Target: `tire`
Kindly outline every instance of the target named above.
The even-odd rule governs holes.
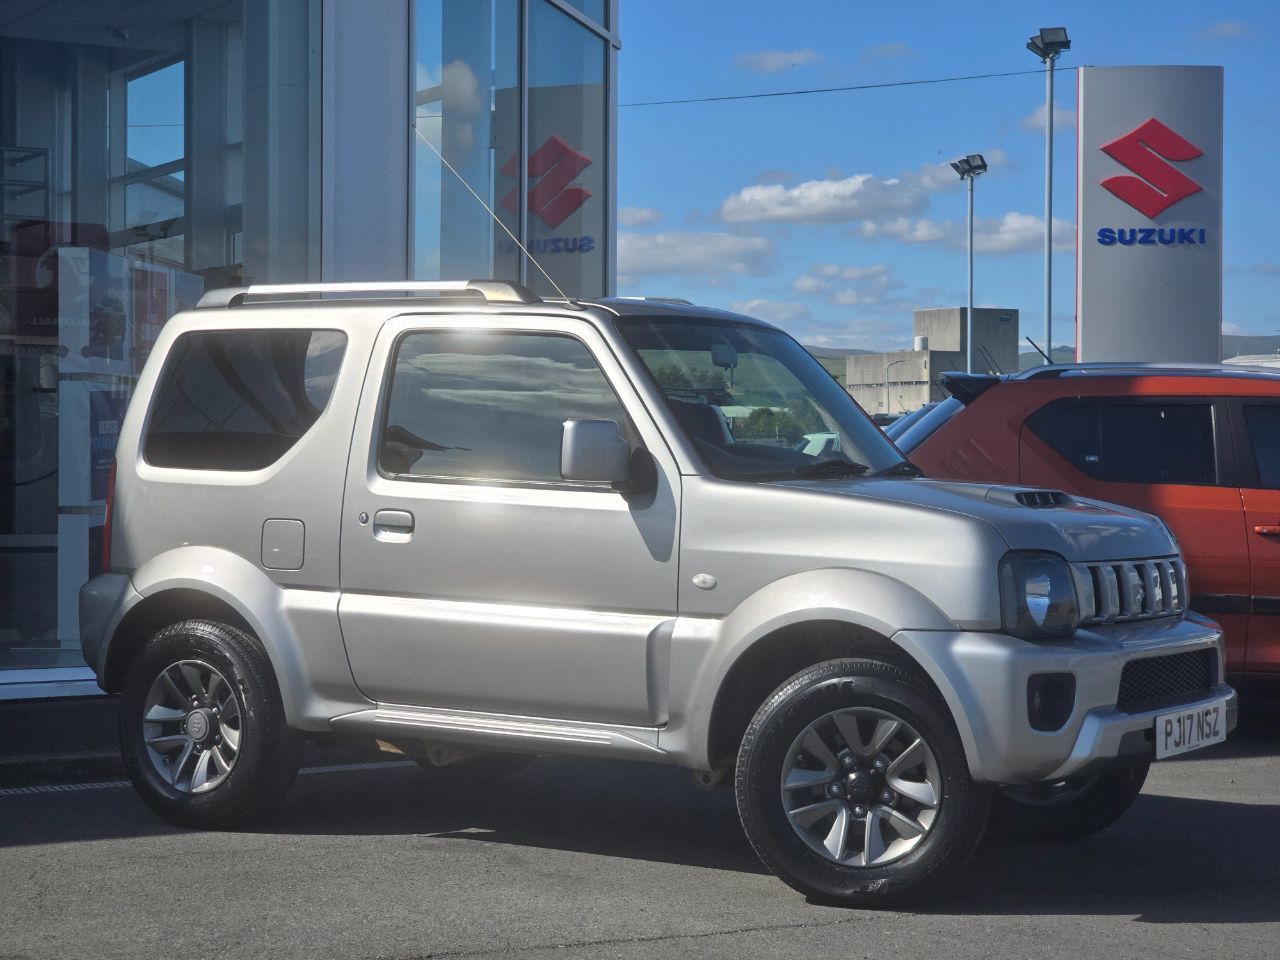
[[[123,757],[137,792],[158,816],[179,826],[225,829],[247,825],[272,809],[293,783],[300,761],[303,737],[288,728],[277,683],[265,650],[255,638],[229,625],[191,619],[165,627],[146,644],[128,670],[121,695],[120,734]]]
[[[1121,817],[1135,801],[1145,782],[1149,769],[1149,762],[1112,769],[1095,777],[1034,786],[1001,788],[993,798],[988,826],[988,834],[1003,840],[1042,842],[1077,842],[1088,838],[1108,827]]]
[[[735,776],[736,803],[747,836],[763,863],[781,879],[814,901],[844,906],[885,907],[922,897],[954,876],[969,859],[983,835],[990,798],[989,790],[972,782],[963,749],[947,709],[927,682],[907,670],[876,660],[843,659],[820,663],[794,676],[767,699],[750,722],[739,751]],[[825,758],[809,736],[816,733],[826,748]],[[848,828],[843,840],[838,832],[841,815]],[[833,787],[842,792],[836,799],[829,794]],[[812,820],[814,810],[826,811]]]

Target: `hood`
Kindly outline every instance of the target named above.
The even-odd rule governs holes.
[[[1052,551],[1073,562],[1119,560],[1173,555],[1179,548],[1165,524],[1155,516],[1122,506],[1084,499],[1044,488],[954,482],[924,479],[871,478],[830,481],[782,481],[779,485],[832,496],[875,499],[968,516],[991,524],[1012,549]]]

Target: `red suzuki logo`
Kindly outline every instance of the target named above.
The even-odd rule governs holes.
[[[591,192],[580,186],[570,186],[573,179],[594,161],[571,147],[558,136],[552,135],[529,156],[527,166],[528,176],[543,178],[528,190],[527,206],[529,210],[550,227],[554,229],[591,197]],[[512,177],[518,175],[518,157],[514,153],[501,167],[502,174]],[[514,213],[517,209],[517,188],[513,188],[502,198],[501,205]]]
[[[1156,119],[1150,118],[1131,132],[1101,147],[1102,151],[1139,176],[1113,176],[1102,181],[1101,186],[1151,219],[1178,202],[1203,189],[1200,185],[1171,165],[1170,161],[1185,161],[1201,156],[1203,151]]]

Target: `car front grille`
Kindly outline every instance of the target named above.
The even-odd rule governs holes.
[[[1207,648],[1187,652],[1130,660],[1123,668],[1116,708],[1124,713],[1135,714],[1202,699],[1208,697],[1216,684],[1217,656],[1215,648]]]
[[[1185,611],[1187,594],[1186,568],[1181,559],[1174,557],[1156,559],[1072,564],[1072,568],[1081,609],[1081,623],[1086,625],[1124,622],[1178,615]]]

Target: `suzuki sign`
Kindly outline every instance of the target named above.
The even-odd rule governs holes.
[[[1123,67],[1078,70],[1077,259],[1077,357],[1082,361],[1131,360],[1216,363],[1220,358],[1222,251],[1222,124],[1223,76],[1221,67]]]

